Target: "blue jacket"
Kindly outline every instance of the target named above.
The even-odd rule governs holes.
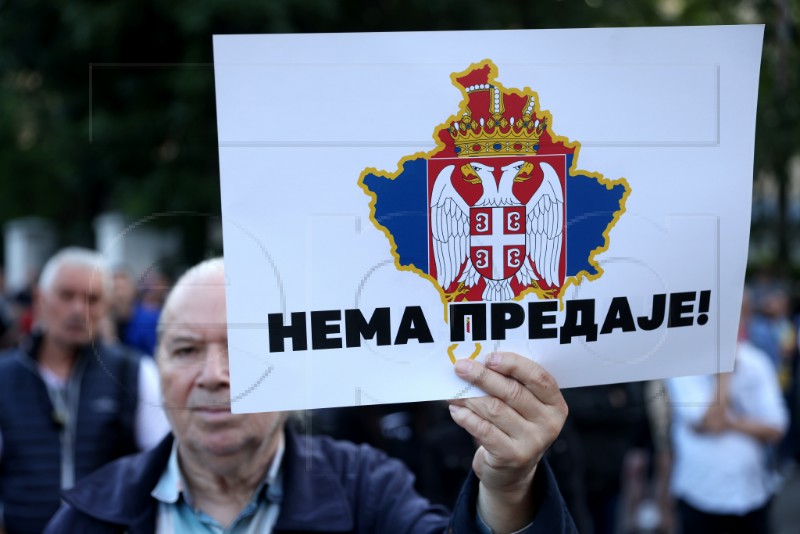
[[[136,451],[134,435],[134,423],[137,404],[139,359],[118,347],[110,347],[99,343],[82,349],[67,384],[68,403],[55,405],[38,370],[36,359],[42,339],[41,335],[35,335],[20,346],[0,355],[0,430],[2,434],[2,458],[0,462],[0,500],[2,504],[5,527],[10,534],[23,533],[39,534],[59,507],[63,476],[73,476],[77,481],[111,461]]]
[[[284,459],[284,492],[275,533],[316,531],[362,533],[443,532],[449,523],[449,532],[479,533],[474,519],[478,484],[477,478],[471,473],[465,483],[451,517],[443,507],[432,505],[413,490],[413,476],[403,464],[368,446],[333,440],[327,437],[306,437],[287,429]],[[158,503],[150,494],[165,469],[172,445],[172,436],[168,437],[153,450],[124,458],[106,466],[64,494],[64,504],[47,528],[45,533],[119,533],[124,531],[134,534],[154,532]],[[576,531],[548,465],[542,462],[534,480],[537,515],[531,532],[551,534]]]

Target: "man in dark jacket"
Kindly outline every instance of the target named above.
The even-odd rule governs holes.
[[[60,505],[60,492],[112,460],[157,445],[167,432],[167,422],[161,409],[156,366],[150,360],[143,362],[132,351],[99,342],[98,335],[100,322],[105,318],[110,288],[110,278],[102,255],[94,251],[74,247],[62,250],[49,259],[42,272],[37,299],[37,329],[18,346],[0,355],[0,507],[2,511],[0,530],[9,534],[40,533]]]
[[[468,360],[455,365],[458,375],[484,389],[488,397],[451,401],[452,418],[481,443],[452,518],[441,508],[431,505],[413,490],[413,479],[403,465],[370,448],[324,438],[299,436],[285,428],[285,413],[231,414],[223,263],[221,258],[200,263],[180,279],[167,301],[160,322],[157,356],[163,394],[174,434],[149,453],[120,460],[99,471],[65,494],[65,503],[46,532],[187,532],[206,531],[249,532],[329,531],[348,532],[440,532],[449,524],[457,532],[573,532],[574,526],[547,466],[539,461],[562,427],[568,409],[552,376],[530,360],[508,352],[490,355],[486,365]]]

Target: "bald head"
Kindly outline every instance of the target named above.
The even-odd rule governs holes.
[[[188,299],[189,294],[215,294],[220,295],[220,290],[224,299],[224,293],[225,279],[223,258],[218,257],[206,260],[189,269],[178,279],[166,300],[159,318],[157,330],[159,343],[163,337],[163,333],[170,323],[182,321],[181,317],[176,316],[176,310],[182,308],[181,304]]]

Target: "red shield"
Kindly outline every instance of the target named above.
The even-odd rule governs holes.
[[[496,280],[506,279],[514,275],[522,266],[526,255],[526,220],[525,207],[520,205],[501,207],[473,207],[470,211],[470,258],[475,268],[483,277]]]

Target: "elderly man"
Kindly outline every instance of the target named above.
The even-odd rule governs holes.
[[[441,532],[449,523],[455,532],[570,532],[575,529],[547,465],[538,462],[563,425],[568,410],[553,378],[530,360],[508,353],[490,355],[486,365],[468,360],[457,363],[456,373],[487,391],[489,397],[452,401],[452,417],[481,443],[452,518],[413,491],[413,478],[401,463],[373,449],[323,437],[300,436],[285,426],[285,413],[231,414],[223,263],[219,258],[196,266],[180,279],[167,300],[161,320],[157,357],[163,394],[174,434],[152,451],[113,462],[64,495],[65,504],[51,523],[47,532],[288,532],[303,531],[368,532]]]
[[[97,340],[99,323],[106,317],[111,278],[101,255],[91,250],[68,248],[53,256],[44,267],[40,278],[37,305],[39,326],[36,332],[19,347],[0,356],[0,503],[3,507],[3,525],[0,530],[9,533],[40,533],[60,505],[60,490],[72,487],[76,481],[114,459],[159,443],[169,427],[160,405],[157,370],[151,360],[144,361],[120,347],[106,346]]]

